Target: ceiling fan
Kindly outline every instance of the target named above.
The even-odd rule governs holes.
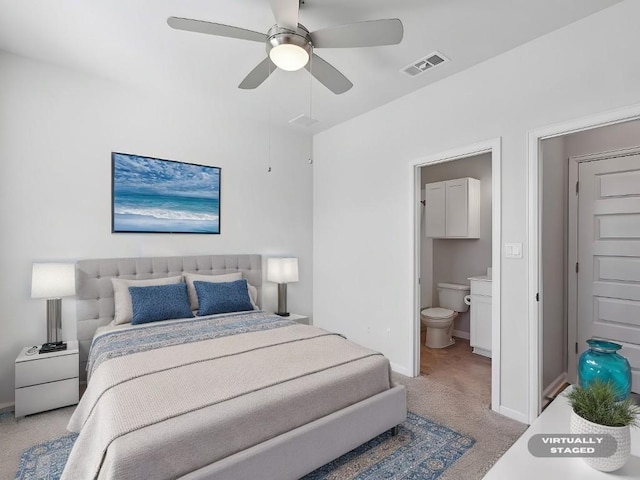
[[[313,52],[314,48],[340,48],[367,47],[399,44],[403,36],[403,25],[399,19],[386,19],[361,22],[326,28],[311,32],[298,22],[300,0],[270,0],[271,7],[277,23],[270,28],[266,34],[236,27],[199,20],[174,17],[168,17],[167,24],[175,29],[253,41],[265,43],[268,56],[253,69],[238,86],[243,89],[255,89],[266,80],[276,67],[289,71],[299,70],[304,67],[321,83],[336,94],[342,94],[354,86],[341,72]]]

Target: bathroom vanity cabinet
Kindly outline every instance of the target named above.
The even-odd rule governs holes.
[[[474,353],[491,358],[492,318],[492,283],[491,278],[484,276],[478,277],[470,277],[470,343]]]
[[[480,180],[468,177],[428,184],[425,185],[425,231],[427,237],[436,238],[480,238]]]

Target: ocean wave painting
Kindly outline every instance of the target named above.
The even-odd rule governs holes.
[[[112,232],[165,233],[203,233],[216,234],[220,233],[220,168],[112,152]]]

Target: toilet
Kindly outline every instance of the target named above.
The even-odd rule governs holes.
[[[421,312],[421,322],[427,328],[425,346],[432,348],[445,348],[455,343],[452,335],[454,319],[458,316],[458,313],[467,311],[470,307],[464,301],[465,296],[469,294],[470,290],[470,286],[461,284],[445,283],[437,283],[439,307],[423,309]]]

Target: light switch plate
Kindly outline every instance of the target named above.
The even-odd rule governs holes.
[[[522,258],[523,254],[522,253],[522,243],[505,243],[505,258]]]

